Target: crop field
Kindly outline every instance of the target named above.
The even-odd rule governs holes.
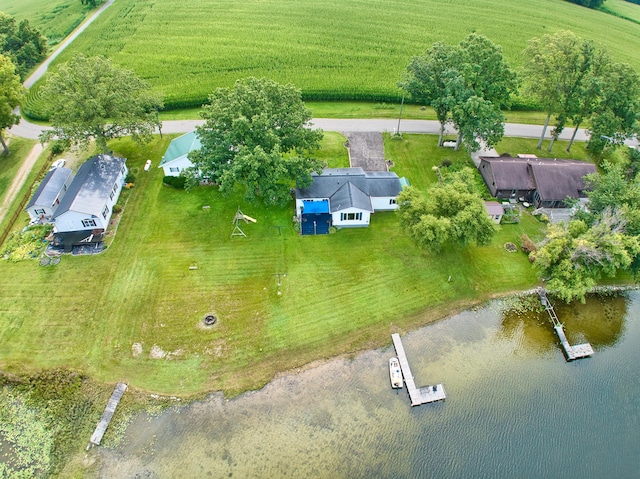
[[[19,21],[26,19],[46,37],[50,45],[56,45],[78,26],[86,16],[89,9],[80,3],[80,0],[0,0],[0,11],[13,16]]]
[[[200,106],[215,87],[232,85],[238,78],[250,76],[267,77],[282,83],[292,83],[302,90],[305,100],[363,100],[381,102],[397,102],[401,95],[397,85],[409,60],[437,41],[458,42],[473,31],[484,34],[502,47],[509,62],[516,68],[522,64],[521,52],[528,39],[562,29],[568,29],[608,47],[614,57],[640,68],[640,24],[558,0],[460,0],[444,2],[440,0],[416,0],[409,2],[390,0],[242,0],[194,0],[178,4],[171,0],[117,0],[101,16],[57,61],[66,61],[77,51],[90,55],[105,54],[121,66],[131,68],[162,92],[168,109]]]
[[[631,3],[627,1],[623,0],[607,0],[604,6],[606,9],[616,15],[629,19],[638,23],[640,23],[640,5]]]

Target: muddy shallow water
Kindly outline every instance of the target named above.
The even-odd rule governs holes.
[[[393,347],[364,353],[351,360],[336,360],[307,371],[278,378],[261,390],[227,401],[218,393],[192,405],[173,408],[154,418],[141,414],[132,421],[121,444],[115,449],[95,448],[102,478],[290,477],[337,478],[374,477],[403,478],[520,478],[559,477],[568,478],[637,477],[640,462],[640,292],[631,292],[625,297],[590,300],[586,305],[556,308],[571,343],[590,341],[597,353],[591,358],[567,364],[544,315],[520,315],[503,311],[503,302],[493,302],[476,311],[469,311],[403,336],[403,344],[418,386],[443,382],[448,396],[445,402],[411,408],[406,391],[394,391],[389,387],[388,358],[394,354]]]

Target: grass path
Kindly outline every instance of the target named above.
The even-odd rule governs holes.
[[[26,157],[14,178],[0,204],[0,224],[3,221],[11,205],[15,199],[18,193],[24,184],[28,176],[44,149],[40,143],[36,143],[32,148]]]

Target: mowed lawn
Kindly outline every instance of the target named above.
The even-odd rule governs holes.
[[[239,197],[224,197],[209,187],[185,192],[162,186],[162,170],[141,171],[147,158],[157,165],[171,137],[163,137],[144,149],[136,148],[128,139],[111,143],[114,151],[125,156],[138,177],[111,247],[101,255],[80,257],[64,256],[59,265],[42,267],[35,260],[18,263],[0,262],[0,367],[7,372],[59,367],[80,369],[105,382],[124,380],[136,388],[184,396],[220,389],[232,394],[264,384],[278,372],[320,359],[390,343],[388,334],[416,327],[499,293],[528,288],[537,282],[525,254],[505,252],[503,242],[516,241],[525,229],[533,237],[543,228],[535,219],[502,228],[493,245],[481,248],[469,247],[431,255],[419,250],[400,229],[395,213],[375,213],[370,228],[346,230],[320,237],[299,237],[292,225],[293,207],[269,208],[247,204]],[[428,185],[431,165],[442,161],[434,156],[436,137],[417,135],[404,138],[415,146],[396,158],[397,170],[418,185]],[[332,166],[348,165],[340,134],[327,135],[325,157],[333,157]],[[248,237],[231,236],[237,206],[258,222],[240,225]],[[205,314],[214,314],[219,320],[212,328],[202,327]],[[142,343],[143,353],[135,357],[133,343]]]
[[[178,4],[171,0],[117,0],[56,61],[66,61],[76,52],[110,57],[120,66],[132,69],[164,94],[168,108],[199,107],[216,87],[232,85],[237,79],[250,76],[267,77],[282,83],[293,83],[302,90],[305,99],[396,101],[402,96],[397,84],[412,56],[420,54],[437,40],[456,44],[472,31],[484,34],[504,49],[505,56],[514,68],[520,67],[523,61],[521,53],[529,39],[562,29],[569,29],[608,48],[614,59],[640,67],[640,25],[617,17],[559,0],[459,0],[455,2],[374,0],[363,2],[351,0],[253,0],[218,2],[195,0]]]

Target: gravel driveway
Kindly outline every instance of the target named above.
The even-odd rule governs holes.
[[[367,171],[387,171],[388,169],[384,157],[384,148],[382,134],[377,132],[343,132],[348,140],[348,147],[351,167],[360,167]]]

